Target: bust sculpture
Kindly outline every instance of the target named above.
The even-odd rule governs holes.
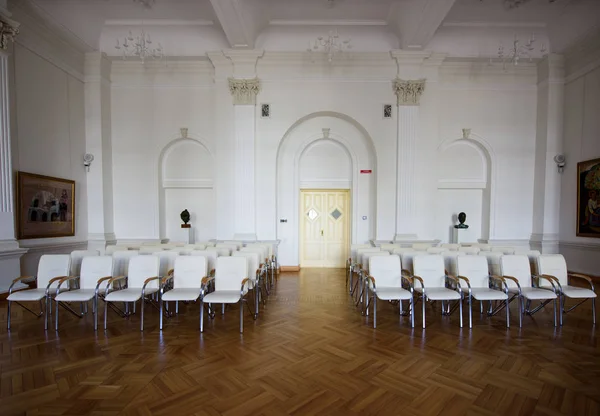
[[[458,214],[458,218],[459,224],[455,225],[454,228],[461,229],[467,229],[469,226],[463,223],[466,221],[466,215],[463,211]]]
[[[185,210],[181,212],[180,217],[185,224],[187,224],[190,220],[190,214],[186,208]]]

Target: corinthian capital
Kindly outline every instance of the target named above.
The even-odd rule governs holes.
[[[426,79],[412,80],[403,80],[397,77],[392,83],[393,90],[397,98],[397,104],[402,106],[413,105],[419,105],[420,98],[424,91]]]
[[[229,88],[233,98],[233,105],[256,105],[256,97],[260,91],[260,81],[258,78],[248,79],[241,79],[229,78]]]
[[[0,50],[6,50],[8,47],[10,41],[14,41],[19,32],[19,23],[16,22],[0,14]]]

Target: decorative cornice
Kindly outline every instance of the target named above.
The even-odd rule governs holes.
[[[404,80],[397,78],[392,82],[392,86],[394,93],[397,97],[397,105],[408,106],[412,106],[419,105],[421,96],[425,89],[426,79],[412,80]]]
[[[233,105],[256,105],[256,97],[260,91],[260,81],[258,78],[248,79],[242,79],[228,78],[230,91],[233,97]]]
[[[4,16],[0,15],[0,50],[6,50],[8,47],[10,41],[14,41],[16,37],[19,33],[19,23],[16,22]]]

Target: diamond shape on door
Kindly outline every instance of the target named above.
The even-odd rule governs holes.
[[[331,216],[336,220],[343,215],[342,214],[337,208],[331,213]]]

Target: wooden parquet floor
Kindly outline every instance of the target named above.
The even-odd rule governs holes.
[[[166,320],[163,332],[158,331],[158,312],[147,306],[146,331],[139,332],[139,315],[125,320],[110,312],[108,332],[93,330],[91,314],[80,320],[62,311],[60,332],[43,331],[43,321],[14,306],[12,332],[5,330],[6,302],[0,303],[0,415],[12,415],[266,415],[494,415],[600,415],[600,350],[597,330],[591,325],[590,304],[566,316],[563,328],[554,329],[550,310],[524,319],[524,327],[519,330],[515,314],[512,328],[506,330],[503,315],[492,318],[481,317],[476,307],[473,330],[458,328],[458,316],[444,317],[428,308],[428,327],[411,329],[406,318],[400,318],[395,309],[381,301],[376,331],[355,309],[346,293],[344,270],[306,269],[298,273],[282,273],[275,289],[257,322],[246,315],[244,335],[238,333],[239,312],[237,306],[207,323],[203,336],[198,331],[198,304],[181,307],[179,316]],[[420,311],[415,320],[420,323]]]

